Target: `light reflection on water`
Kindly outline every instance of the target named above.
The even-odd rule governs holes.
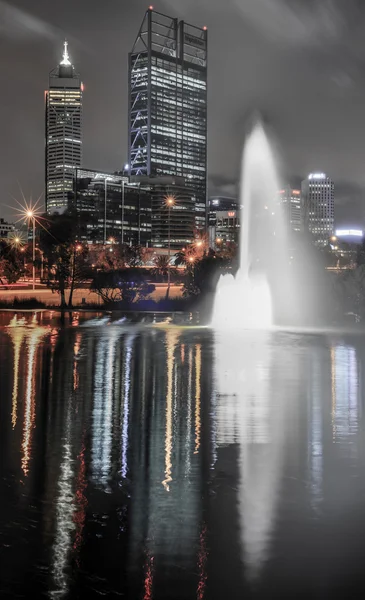
[[[47,595],[57,598],[124,594],[128,598],[213,598],[269,597],[273,584],[281,595],[293,595],[301,588],[309,598],[314,589],[331,593],[339,576],[346,578],[347,592],[362,571],[363,535],[365,531],[365,472],[362,374],[365,358],[364,349],[356,338],[257,332],[234,337],[196,329],[110,326],[82,327],[82,314],[69,316],[63,324],[56,315],[31,315],[11,320],[11,326],[0,329],[1,387],[0,439],[2,444],[0,490],[0,541],[7,550],[0,566],[1,593]],[[338,560],[350,552],[353,559],[342,572]],[[325,585],[321,573],[325,565],[327,575]]]

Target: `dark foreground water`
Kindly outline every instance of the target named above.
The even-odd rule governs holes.
[[[362,335],[349,337],[344,334],[312,335],[286,333],[216,336],[208,329],[122,324],[85,327],[85,316],[66,316],[63,324],[57,314],[19,315],[17,321],[4,312],[0,319],[0,597],[171,599],[316,598],[359,598],[365,590],[365,434],[363,374],[365,370],[365,346]]]

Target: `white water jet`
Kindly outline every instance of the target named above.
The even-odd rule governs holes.
[[[277,170],[272,149],[262,124],[257,122],[247,139],[243,153],[240,198],[241,210],[240,267],[235,277],[228,275],[221,276],[217,286],[212,323],[216,329],[268,329],[273,323],[273,308],[272,295],[268,279],[268,274],[272,275],[276,268],[278,277],[280,277],[281,261],[286,244],[282,210],[277,201],[279,186]]]

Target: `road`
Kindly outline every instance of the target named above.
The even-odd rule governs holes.
[[[47,288],[33,290],[29,289],[20,288],[13,290],[0,290],[0,301],[5,300],[10,302],[16,297],[20,299],[23,298],[34,298],[49,305],[59,305],[60,301],[59,293],[52,293],[52,291]],[[88,289],[75,289],[73,297],[73,304],[78,305],[82,303],[83,297],[87,303],[102,304],[102,302],[99,297]],[[156,284],[155,292],[149,297],[154,300],[159,300],[165,297],[167,285],[165,284]],[[178,298],[182,296],[182,287],[180,283],[179,285],[171,285],[170,290],[170,298]]]

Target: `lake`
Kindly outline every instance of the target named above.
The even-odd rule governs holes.
[[[329,333],[255,332],[226,335],[192,324],[190,317],[147,319],[144,323],[80,313],[64,314],[46,312],[17,314],[0,312],[0,598],[72,598],[185,599],[300,598],[359,597],[364,590],[365,522],[365,438],[364,397],[365,347],[363,334]]]

